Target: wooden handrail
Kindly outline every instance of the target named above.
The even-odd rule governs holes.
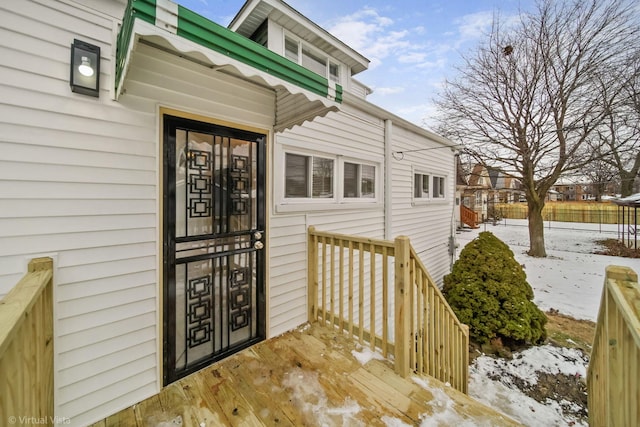
[[[410,293],[412,310],[414,314],[411,326],[411,336],[416,337],[416,342],[410,363],[414,367],[415,371],[429,375],[440,380],[465,393],[468,393],[468,360],[469,330],[467,325],[461,323],[449,305],[412,246],[410,252],[410,264],[412,281],[414,285],[414,291]]]
[[[640,288],[637,274],[629,267],[609,266],[606,270],[606,275],[587,376],[589,424],[595,426],[615,426],[640,425],[640,414],[637,407],[640,396],[640,385],[638,379],[640,368]]]
[[[0,302],[0,378],[0,413],[8,419],[15,416],[17,421],[22,417],[51,420],[53,416],[53,305],[52,290],[53,263],[51,258],[35,258],[29,264],[27,273],[11,291]]]
[[[367,343],[372,349],[379,348],[385,357],[393,355],[396,372],[405,377],[414,372],[430,375],[466,393],[468,378],[468,327],[460,323],[410,243],[407,237],[402,236],[390,241],[318,231],[313,227],[308,228],[308,318],[310,322],[319,322],[337,327],[356,337],[361,344]]]

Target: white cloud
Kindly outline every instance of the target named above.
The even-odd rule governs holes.
[[[398,56],[398,61],[401,63],[420,63],[424,61],[426,56],[426,53],[422,52],[409,52],[409,53]]]
[[[374,93],[381,95],[390,95],[404,92],[406,88],[397,86],[395,87],[378,87],[374,88]]]
[[[485,34],[492,24],[494,15],[492,11],[483,11],[465,15],[455,21],[458,27],[458,32],[461,40],[464,41],[476,39]]]
[[[444,57],[439,57],[432,61],[424,61],[417,64],[417,67],[423,69],[445,69],[445,68],[448,63],[447,59]]]
[[[380,15],[375,9],[365,8],[350,15],[342,17],[332,25],[329,25],[329,32],[366,57],[371,61],[370,68],[374,68],[393,53],[403,52],[412,46],[407,37],[411,34],[408,30],[397,31],[392,28],[394,21],[390,18]]]

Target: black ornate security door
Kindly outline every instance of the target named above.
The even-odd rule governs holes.
[[[164,219],[164,383],[167,384],[265,338],[264,268],[265,210],[265,135],[166,115],[163,119],[164,141]]]

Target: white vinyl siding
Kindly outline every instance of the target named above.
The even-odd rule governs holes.
[[[455,176],[454,155],[450,149],[399,126],[393,126],[393,151],[401,151],[418,150],[428,148],[428,150],[411,152],[411,159],[392,162],[392,232],[394,236],[403,235],[410,237],[412,244],[433,278],[438,284],[442,284],[442,277],[449,272],[450,261],[449,250],[449,237],[455,232],[453,206],[454,197],[452,186],[446,184],[448,177]],[[416,175],[420,175],[420,184],[425,185],[422,177],[429,177],[429,199],[419,199],[415,198]],[[444,197],[433,199],[433,177],[444,178]],[[439,187],[442,181],[438,180]]]
[[[0,65],[2,97],[0,127],[0,295],[6,294],[24,273],[27,261],[35,256],[52,256],[54,261],[55,414],[72,419],[72,425],[85,425],[158,391],[156,321],[157,289],[156,168],[155,119],[151,114],[129,110],[110,100],[109,84],[111,80],[113,21],[107,15],[64,2],[8,1],[0,6],[4,26],[0,31]],[[75,37],[101,46],[101,91],[99,99],[71,93],[69,85],[69,49]]]
[[[72,425],[87,425],[159,392],[162,341],[160,296],[161,212],[159,107],[167,107],[227,123],[269,130],[274,124],[276,100],[273,90],[206,68],[139,42],[130,63],[122,97],[116,102],[111,99],[114,28],[126,3],[91,1],[92,10],[79,1],[11,0],[0,4],[3,22],[0,32],[0,65],[2,97],[0,106],[0,295],[6,294],[25,272],[28,259],[38,256],[54,257],[55,335],[55,414],[72,419]],[[412,162],[436,176],[453,177],[453,155],[449,149],[414,153],[410,162],[391,160],[391,170],[385,170],[384,121],[345,103],[336,111],[274,136],[268,141],[269,169],[267,250],[269,255],[267,320],[269,337],[299,326],[307,320],[306,232],[311,224],[321,230],[379,238],[385,235],[384,191],[391,191],[393,236],[406,234],[438,283],[448,268],[447,246],[453,185],[445,185],[445,198],[437,203],[412,206]],[[278,212],[277,191],[284,188],[284,174],[277,164],[278,140],[297,142],[296,149],[335,155],[336,178],[332,186],[344,193],[338,164],[356,165],[359,195],[314,210],[307,207],[291,212]],[[98,99],[71,93],[69,86],[69,49],[74,37],[101,46],[101,93]],[[438,145],[400,127],[393,127],[392,150],[408,150]],[[391,174],[392,188],[384,189],[384,175]],[[98,11],[100,7],[108,8],[114,19]],[[325,73],[335,74],[329,61]]]
[[[192,64],[173,55],[140,44],[133,55],[124,94],[117,103],[111,100],[114,21],[122,18],[124,2],[114,11],[113,3],[91,3],[111,9],[114,19],[75,3],[22,0],[0,4],[3,26],[0,30],[0,67],[2,95],[0,125],[0,297],[8,292],[25,273],[28,260],[41,255],[54,257],[55,414],[70,418],[73,425],[87,425],[159,392],[160,331],[159,292],[159,183],[158,104],[269,130],[273,122],[275,102],[273,92]],[[69,85],[69,50],[74,37],[101,46],[101,91],[99,99],[71,93]]]
[[[308,202],[306,208],[292,213],[274,213],[270,219],[270,335],[276,335],[296,327],[307,321],[307,266],[306,262],[307,240],[307,228],[312,225],[320,230],[378,238],[384,238],[384,212],[382,204],[374,203],[363,208],[360,204],[348,203],[341,209],[313,211],[308,209]],[[285,142],[296,141],[309,150],[316,150],[324,152],[339,152],[350,158],[354,155],[368,153],[378,160],[381,169],[384,150],[384,131],[381,122],[359,111],[351,111],[349,106],[342,106],[348,113],[333,113],[276,135],[276,146]],[[274,181],[278,180],[278,165],[274,169]],[[345,162],[358,163],[354,160],[344,160]],[[348,148],[343,141],[349,141]],[[273,156],[278,156],[277,148]],[[284,159],[284,152],[279,153]],[[359,163],[369,165],[369,162]]]

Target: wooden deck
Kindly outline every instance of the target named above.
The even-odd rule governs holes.
[[[164,388],[161,393],[98,422],[93,426],[167,426],[171,425],[198,426],[383,426],[400,421],[408,425],[419,425],[425,417],[433,417],[442,425],[459,424],[464,420],[473,420],[476,425],[499,426],[515,426],[520,425],[434,379],[422,377],[428,384],[428,388],[423,388],[413,379],[404,379],[396,375],[390,362],[374,359],[363,365],[351,354],[359,346],[345,335],[321,326],[314,325],[265,341],[183,379]]]

